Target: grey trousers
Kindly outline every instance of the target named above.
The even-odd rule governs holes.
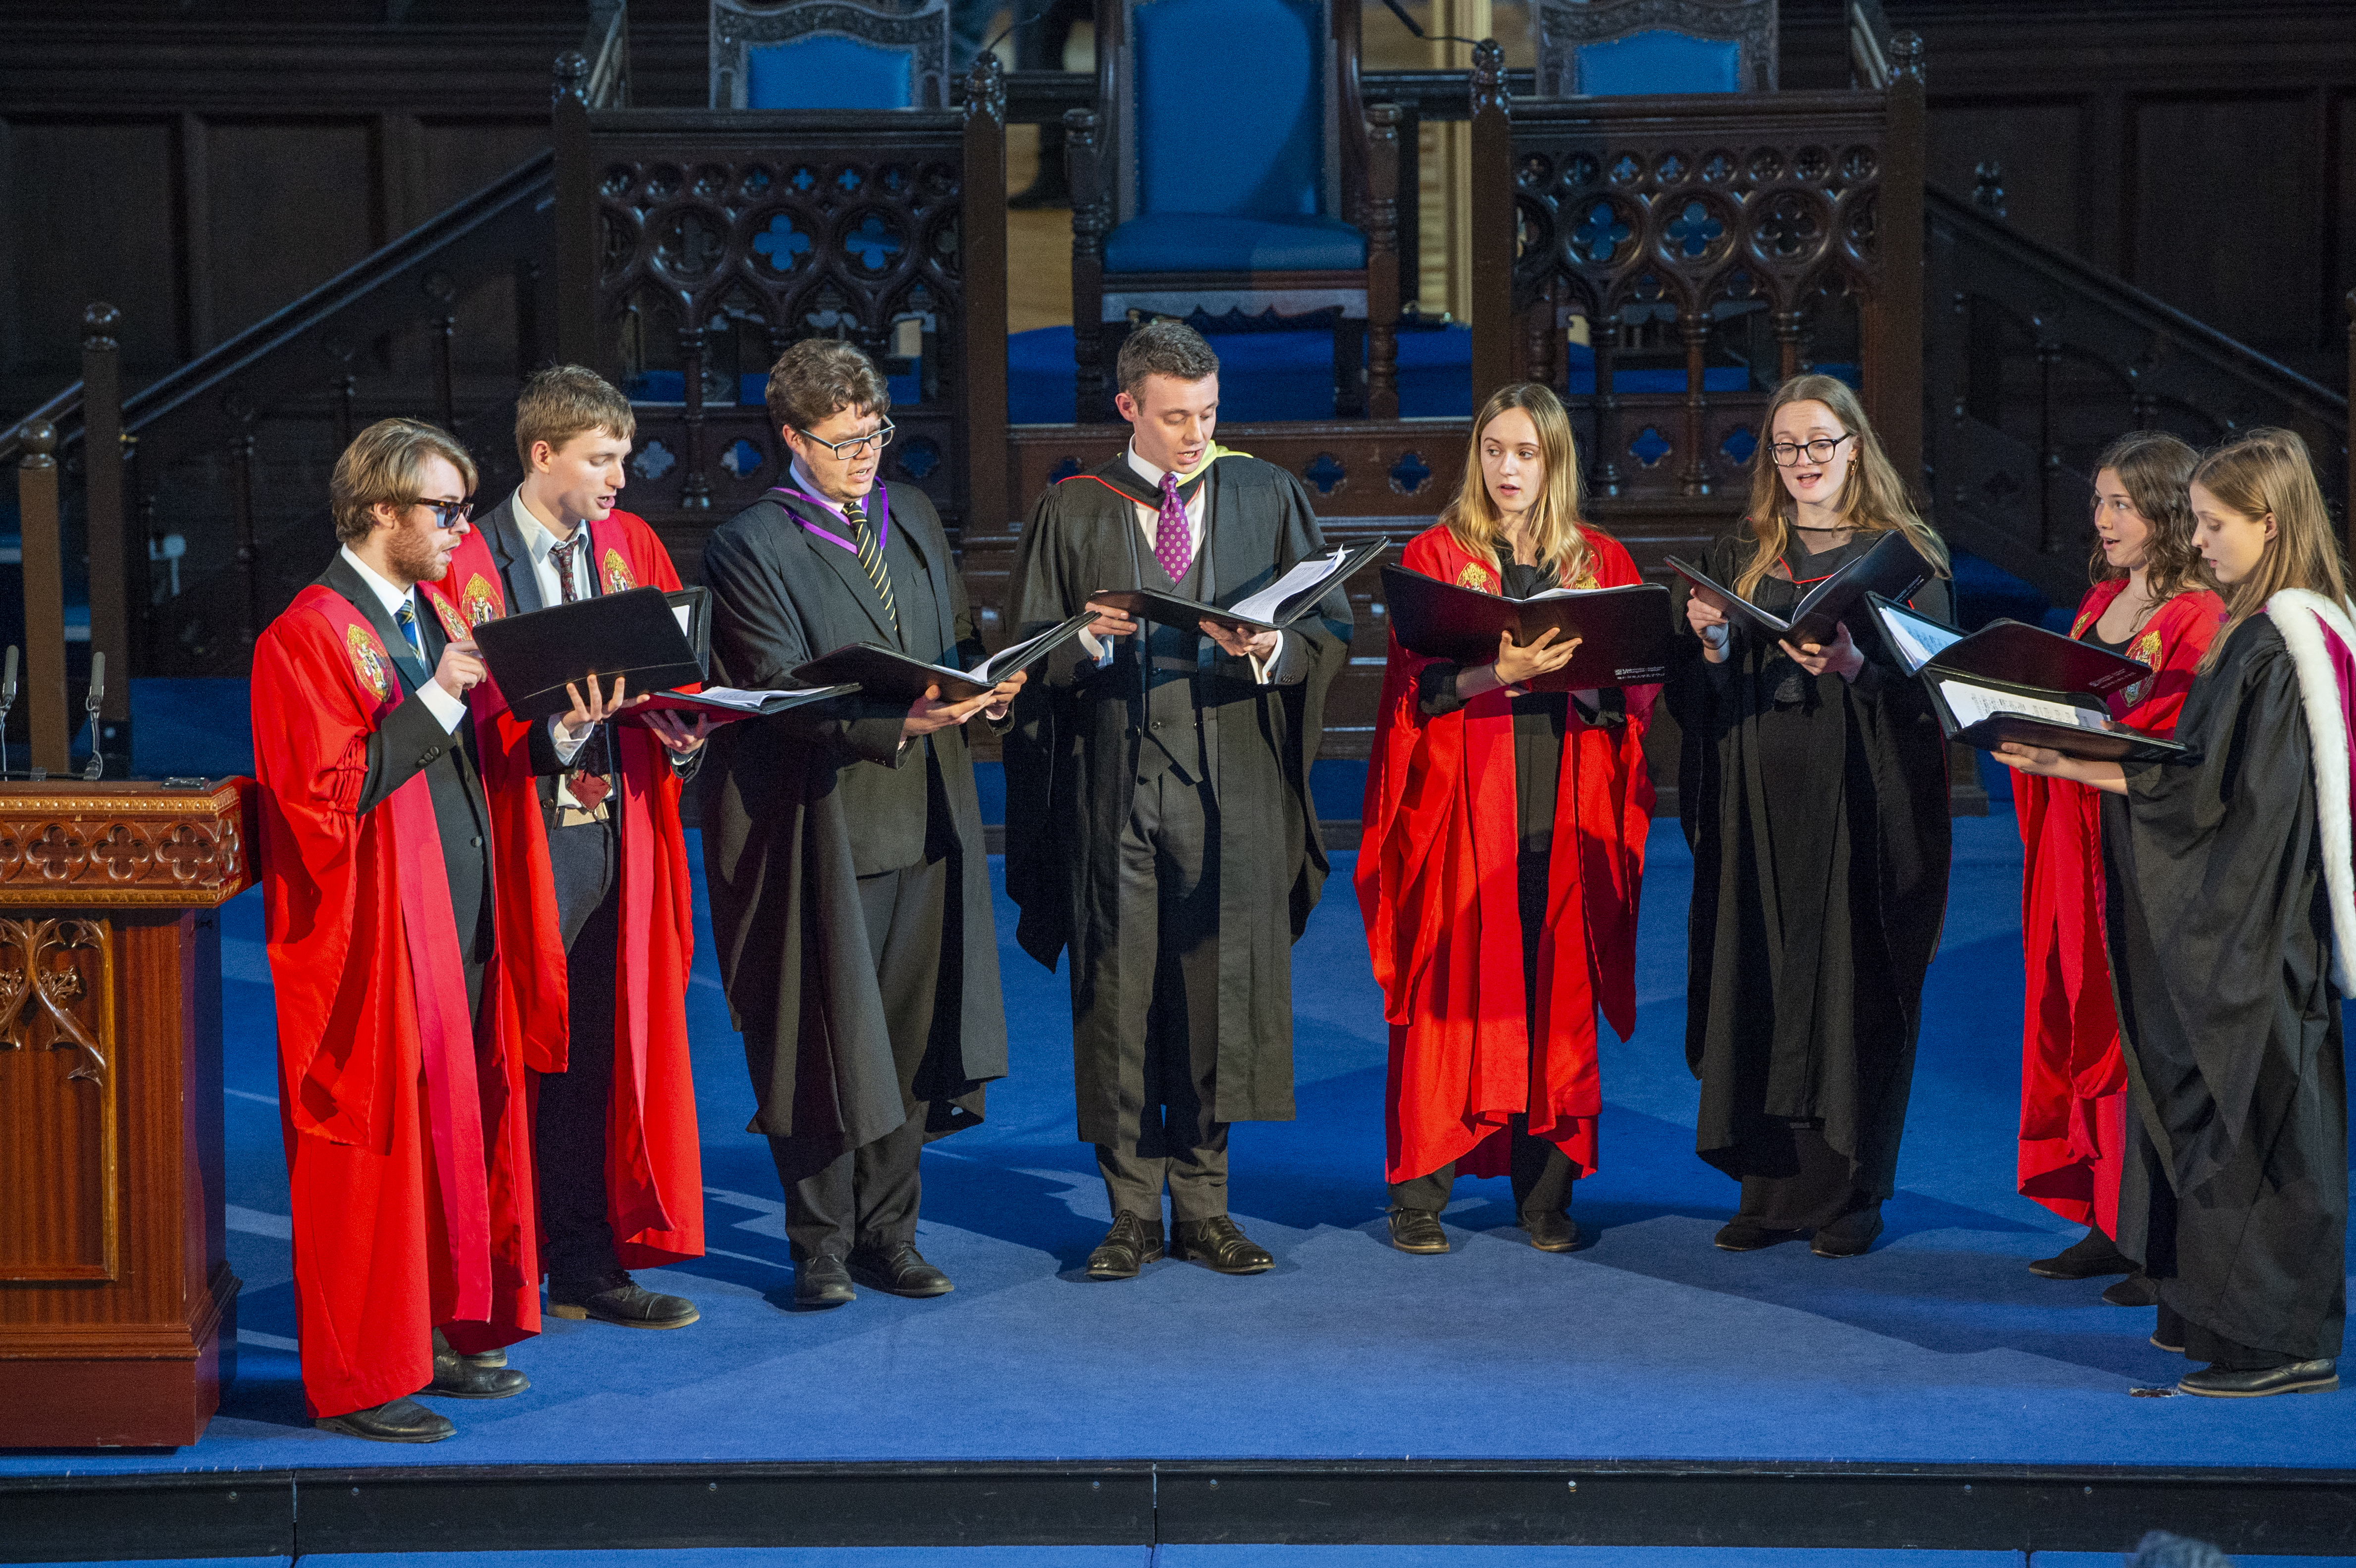
[[[1138,1138],[1135,1147],[1096,1145],[1112,1210],[1159,1220],[1165,1186],[1175,1219],[1194,1222],[1227,1213],[1227,1124],[1213,1120],[1217,1059],[1219,869],[1214,846],[1215,811],[1206,789],[1163,768],[1149,768],[1135,789],[1130,814],[1119,840],[1121,946],[1131,953],[1153,953],[1154,986],[1146,1021]]]

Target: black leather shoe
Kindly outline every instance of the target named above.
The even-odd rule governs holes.
[[[1227,1214],[1202,1220],[1178,1223],[1171,1251],[1173,1257],[1199,1259],[1222,1273],[1246,1275],[1266,1272],[1273,1266],[1273,1255],[1248,1240]]]
[[[379,1442],[421,1444],[437,1442],[453,1436],[456,1428],[447,1418],[428,1410],[407,1398],[399,1398],[371,1408],[316,1419],[316,1427]]]
[[[1132,1211],[1120,1210],[1102,1241],[1090,1254],[1086,1267],[1089,1278],[1102,1280],[1135,1278],[1143,1264],[1165,1256],[1163,1229],[1160,1219],[1147,1221]]]
[[[1719,1231],[1713,1239],[1715,1247],[1732,1251],[1746,1251],[1759,1250],[1795,1239],[1802,1233],[1796,1230],[1768,1227],[1749,1217],[1738,1215]]]
[[[856,1299],[848,1268],[843,1258],[830,1254],[818,1254],[796,1263],[794,1306],[798,1309],[823,1309],[838,1307]]]
[[[2077,1280],[2136,1273],[2134,1263],[2119,1252],[2114,1241],[2097,1229],[2091,1229],[2085,1238],[2053,1257],[2032,1262],[2028,1267],[2030,1273],[2040,1277],[2058,1280]]]
[[[1528,1233],[1532,1246],[1540,1251],[1549,1252],[1566,1252],[1575,1249],[1580,1240],[1580,1232],[1576,1222],[1559,1210],[1543,1210],[1523,1214],[1520,1219],[1521,1227]]]
[[[2131,1307],[2154,1306],[2159,1300],[2156,1286],[2147,1274],[2134,1273],[2106,1288],[2102,1294],[2102,1300],[2113,1305]]]
[[[487,1400],[510,1397],[530,1388],[530,1382],[523,1373],[507,1367],[504,1348],[471,1355],[461,1355],[452,1348],[439,1329],[434,1332],[434,1379],[422,1393],[426,1396]]]
[[[548,1292],[551,1316],[570,1320],[592,1319],[625,1326],[648,1329],[678,1329],[700,1320],[700,1312],[691,1302],[679,1296],[652,1293],[637,1284],[626,1272],[598,1279],[562,1283],[552,1280]]]
[[[1811,1251],[1817,1256],[1826,1258],[1846,1258],[1864,1255],[1882,1231],[1884,1227],[1879,1202],[1868,1208],[1853,1210],[1841,1216],[1831,1224],[1816,1229],[1811,1243]]]
[[[1412,1254],[1443,1254],[1451,1251],[1451,1243],[1434,1211],[1399,1207],[1388,1212],[1388,1222],[1392,1244],[1397,1250]]]
[[[854,1250],[850,1260],[851,1274],[857,1283],[903,1297],[925,1298],[948,1294],[955,1287],[944,1272],[926,1262],[913,1244],[903,1244],[889,1251]]]
[[[2179,1391],[2187,1394],[2225,1398],[2251,1398],[2286,1393],[2317,1393],[2335,1391],[2340,1386],[2333,1359],[2301,1361],[2261,1370],[2233,1370],[2215,1365],[2188,1375],[2178,1383]]]

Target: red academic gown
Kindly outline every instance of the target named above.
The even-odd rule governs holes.
[[[305,1402],[315,1418],[347,1413],[413,1393],[432,1380],[431,1330],[440,1326],[459,1351],[477,1354],[538,1333],[540,1310],[519,1019],[499,986],[497,955],[484,976],[479,1026],[470,1030],[464,968],[427,778],[416,776],[365,815],[357,813],[369,736],[402,698],[387,651],[361,613],[327,587],[313,584],[257,639],[252,678],[255,760],[261,789],[261,868],[279,1036],[279,1095],[291,1192],[298,1331]],[[454,636],[464,631],[447,602],[423,584],[419,594]],[[503,850],[493,833],[495,874]]]
[[[2018,1189],[2062,1217],[2115,1237],[2124,1148],[2126,1082],[2104,935],[2101,793],[2081,784],[2015,772],[2011,782],[2024,849],[2022,921],[2027,973]],[[2109,698],[2112,716],[2145,733],[2171,736],[2198,663],[2226,615],[2218,595],[2199,589],[2175,596],[2150,618],[2125,651],[2152,668],[2153,674]],[[2096,583],[2081,601],[2071,632],[2080,637],[2125,589],[2126,578]]]
[[[607,1126],[607,1213],[624,1268],[653,1267],[704,1253],[700,1149],[684,1003],[693,946],[692,897],[680,812],[681,786],[658,738],[641,724],[611,725],[617,775],[611,803],[619,814],[621,908],[616,961],[615,1084]],[[493,682],[486,682],[471,695],[491,818],[509,854],[502,867],[495,918],[500,951],[519,956],[502,972],[523,1026],[523,1061],[534,1075],[565,1071],[569,1047],[568,980],[543,817],[530,750],[531,729],[546,721],[519,722]],[[606,594],[645,585],[677,590],[680,583],[660,539],[640,518],[618,510],[589,526],[593,563]],[[484,536],[469,532],[455,556],[445,582],[469,626],[506,614],[502,579]]]
[[[1529,1133],[1556,1144],[1583,1176],[1596,1170],[1600,1097],[1595,1016],[1598,1005],[1623,1040],[1634,1025],[1633,963],[1641,872],[1654,795],[1641,745],[1658,687],[1629,688],[1625,725],[1586,725],[1572,706],[1564,740],[1548,881],[1547,936],[1538,956],[1537,1006],[1543,1037],[1530,1041],[1518,894],[1515,753],[1509,696],[1493,690],[1453,713],[1428,718],[1418,708],[1418,673],[1429,660],[1409,653],[1392,638],[1367,783],[1355,882],[1389,1029],[1386,1178],[1396,1184],[1456,1162],[1461,1175],[1506,1175],[1509,1118],[1526,1112]],[[1499,592],[1494,566],[1462,551],[1445,526],[1434,526],[1408,544],[1402,564],[1430,576]],[[1594,587],[1643,581],[1622,544],[1589,528]]]

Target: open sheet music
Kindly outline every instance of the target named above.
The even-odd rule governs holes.
[[[1304,560],[1266,587],[1228,606],[1211,605],[1154,588],[1099,589],[1088,596],[1092,601],[1112,606],[1139,619],[1194,629],[1206,620],[1218,625],[1252,630],[1281,630],[1306,617],[1335,585],[1346,579],[1390,549],[1387,541],[1360,546],[1335,548],[1331,553]]]
[[[1673,555],[1665,562],[1697,588],[1706,590],[1722,602],[1726,618],[1770,647],[1785,639],[1800,645],[1828,645],[1834,640],[1836,625],[1870,594],[1902,602],[1933,575],[1933,568],[1902,532],[1891,529],[1869,551],[1812,587],[1784,618],[1761,608]]]
[[[912,703],[935,687],[941,702],[963,702],[992,690],[1017,671],[1039,660],[1073,638],[1094,619],[1093,612],[1083,612],[1046,631],[1001,650],[969,671],[926,660],[871,642],[847,645],[794,669],[792,678],[814,685],[851,682],[880,700]]]
[[[1655,584],[1585,590],[1557,588],[1518,601],[1399,567],[1386,564],[1381,575],[1392,631],[1410,652],[1470,665],[1494,659],[1501,633],[1510,630],[1520,646],[1534,643],[1548,629],[1583,641],[1561,675],[1537,682],[1537,689],[1573,689],[1651,683],[1665,680],[1673,631],[1667,589]]]

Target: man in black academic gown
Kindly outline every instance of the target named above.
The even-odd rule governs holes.
[[[1119,357],[1117,406],[1134,429],[1128,452],[1102,468],[1054,485],[1038,501],[1017,552],[1007,618],[1010,637],[1029,637],[1087,607],[1098,611],[1092,635],[1049,658],[1042,681],[1019,697],[1008,749],[1008,890],[1022,909],[1019,940],[1046,966],[1070,949],[1079,1138],[1095,1145],[1115,1222],[1087,1264],[1093,1278],[1128,1278],[1165,1251],[1162,1204],[1166,1187],[1176,1225],[1168,1251],[1234,1274],[1264,1272],[1273,1262],[1228,1216],[1227,1124],[1293,1116],[1290,950],[1316,901],[1327,866],[1307,788],[1328,685],[1346,660],[1352,616],[1338,585],[1313,616],[1283,633],[1145,624],[1089,599],[1095,591],[1148,585],[1205,603],[1230,603],[1324,548],[1306,492],[1290,472],[1214,446],[1219,361],[1201,336],[1177,322],[1154,322],[1130,335]]]
[[[852,1278],[902,1296],[938,1296],[953,1287],[915,1248],[923,1143],[980,1121],[985,1083],[1005,1074],[1006,1040],[979,803],[962,725],[978,714],[1003,717],[1020,680],[958,704],[922,697],[912,705],[851,696],[723,727],[705,774],[705,869],[721,971],[760,1102],[752,1130],[766,1133],[785,1193],[798,1307],[830,1307],[853,1300]],[[914,485],[884,486],[877,475],[890,434],[888,388],[866,356],[841,341],[810,339],[788,349],[770,372],[766,403],[793,461],[783,484],[715,532],[704,548],[704,577],[712,593],[712,683],[761,690],[792,688],[794,667],[850,643],[873,642],[929,661],[969,665],[981,652],[950,546],[932,505]]]

